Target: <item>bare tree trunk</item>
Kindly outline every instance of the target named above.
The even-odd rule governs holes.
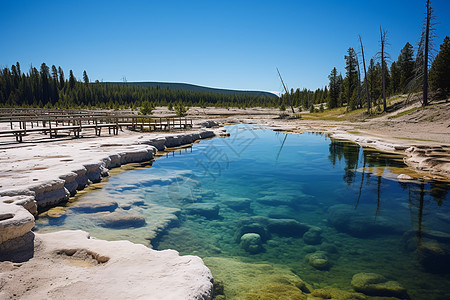
[[[381,50],[381,54],[382,74],[382,88],[383,106],[383,110],[386,111],[387,104],[386,101],[385,82],[385,57],[384,50],[386,39],[386,31],[383,31],[380,25],[380,32]]]
[[[359,61],[356,55],[357,66],[358,74],[358,94],[359,104],[359,108],[362,108],[362,103],[361,92],[361,88],[360,71]]]
[[[277,67],[277,71],[283,86],[286,93],[287,99],[288,97],[288,102],[291,108],[293,114],[295,113],[294,109],[292,105],[292,103],[290,99],[290,95],[289,92],[286,87],[279,71]]]
[[[359,37],[361,48],[363,62],[364,72],[365,79],[364,77],[365,85],[366,94],[368,106],[368,111],[370,114],[371,104],[370,97],[368,88],[367,75],[366,71],[365,60],[363,46],[361,36],[359,36]]]
[[[427,0],[427,5],[426,22],[426,26],[425,31],[426,29],[425,40],[424,61],[424,72],[423,93],[423,99],[422,103],[423,107],[428,105],[428,62],[429,40],[429,33],[430,25],[431,13],[430,0]]]

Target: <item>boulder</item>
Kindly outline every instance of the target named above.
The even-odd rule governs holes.
[[[199,215],[204,217],[208,219],[215,219],[219,217],[219,210],[220,208],[218,204],[210,203],[195,203],[187,206],[184,209],[187,214],[194,215]]]
[[[297,221],[293,219],[274,219],[261,216],[250,217],[241,219],[238,223],[238,227],[236,233],[236,238],[238,242],[241,236],[246,233],[258,233],[263,241],[263,242],[270,238],[270,234],[277,234],[281,236],[298,237],[302,237],[305,232],[309,230],[311,226]]]
[[[316,245],[321,243],[322,241],[322,235],[321,237],[322,230],[321,228],[314,226],[304,233],[303,237],[303,241],[307,244],[312,245]]]
[[[304,233],[310,229],[309,225],[299,222],[293,219],[268,219],[268,229],[270,233],[275,233],[281,236],[285,236],[300,237],[304,235]]]
[[[353,288],[356,292],[360,292],[370,296],[395,297],[403,299],[410,299],[405,288],[401,286],[398,282],[394,281],[389,281],[383,276],[379,274],[373,273],[359,273],[354,275],[352,279],[351,284]]]
[[[259,234],[255,233],[246,233],[241,237],[241,241],[240,244],[243,249],[248,252],[252,254],[255,254],[260,252],[263,250],[261,238]]]
[[[325,252],[321,251],[317,251],[317,252],[310,254],[306,255],[309,264],[316,269],[321,270],[328,270],[331,266],[331,264]]]
[[[238,228],[236,232],[236,239],[239,243],[241,236],[242,236],[247,233],[256,233],[259,235],[263,242],[267,241],[270,237],[270,235],[266,228],[263,224],[256,222],[240,222],[242,223],[238,225]]]

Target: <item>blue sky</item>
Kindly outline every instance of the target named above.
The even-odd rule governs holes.
[[[281,91],[282,87],[276,71],[277,66],[289,88],[304,88],[315,89],[328,84],[328,75],[333,67],[337,67],[340,72],[345,73],[344,55],[350,46],[359,51],[358,33],[363,37],[367,61],[377,53],[379,45],[379,25],[388,31],[388,51],[395,61],[406,42],[416,45],[420,35],[426,0],[314,1],[142,1],[40,1],[0,0],[0,67],[7,67],[19,60],[23,70],[28,70],[30,65],[39,67],[42,62],[62,67],[67,75],[72,68],[76,77],[81,78],[83,70],[87,70],[90,80],[121,81],[124,76],[129,81],[150,81],[183,82],[214,87],[250,90]],[[450,0],[432,0],[437,23],[435,44],[437,49],[446,35],[450,35]]]

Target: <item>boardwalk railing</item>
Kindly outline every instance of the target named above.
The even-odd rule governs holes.
[[[29,111],[13,110],[11,111],[3,109],[0,112],[0,123],[7,125],[0,127],[0,137],[14,136],[18,142],[23,142],[23,137],[31,133],[43,133],[51,138],[58,135],[61,131],[68,132],[69,134],[73,132],[75,137],[79,137],[81,132],[88,129],[94,129],[97,136],[100,136],[103,128],[108,129],[109,134],[113,133],[116,135],[125,127],[132,130],[151,131],[159,131],[182,130],[192,128],[192,119],[177,117],[155,117],[144,115],[105,112],[72,110],[35,110]]]

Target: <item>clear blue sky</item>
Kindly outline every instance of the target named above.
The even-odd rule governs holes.
[[[91,80],[121,81],[124,76],[130,81],[150,81],[183,82],[214,87],[253,90],[281,91],[281,85],[275,68],[279,68],[289,88],[304,88],[315,89],[328,84],[328,74],[335,65],[344,75],[344,55],[350,46],[359,51],[358,34],[362,36],[368,60],[378,52],[379,29],[380,25],[388,31],[389,52],[395,61],[406,41],[416,46],[420,35],[426,0],[314,1],[169,1],[42,1],[0,0],[0,67],[9,67],[17,61],[21,63],[22,69],[28,71],[30,64],[39,67],[42,62],[62,67],[67,75],[71,68],[78,79],[86,69]],[[435,44],[437,49],[446,35],[450,35],[450,0],[432,0],[437,23]]]

